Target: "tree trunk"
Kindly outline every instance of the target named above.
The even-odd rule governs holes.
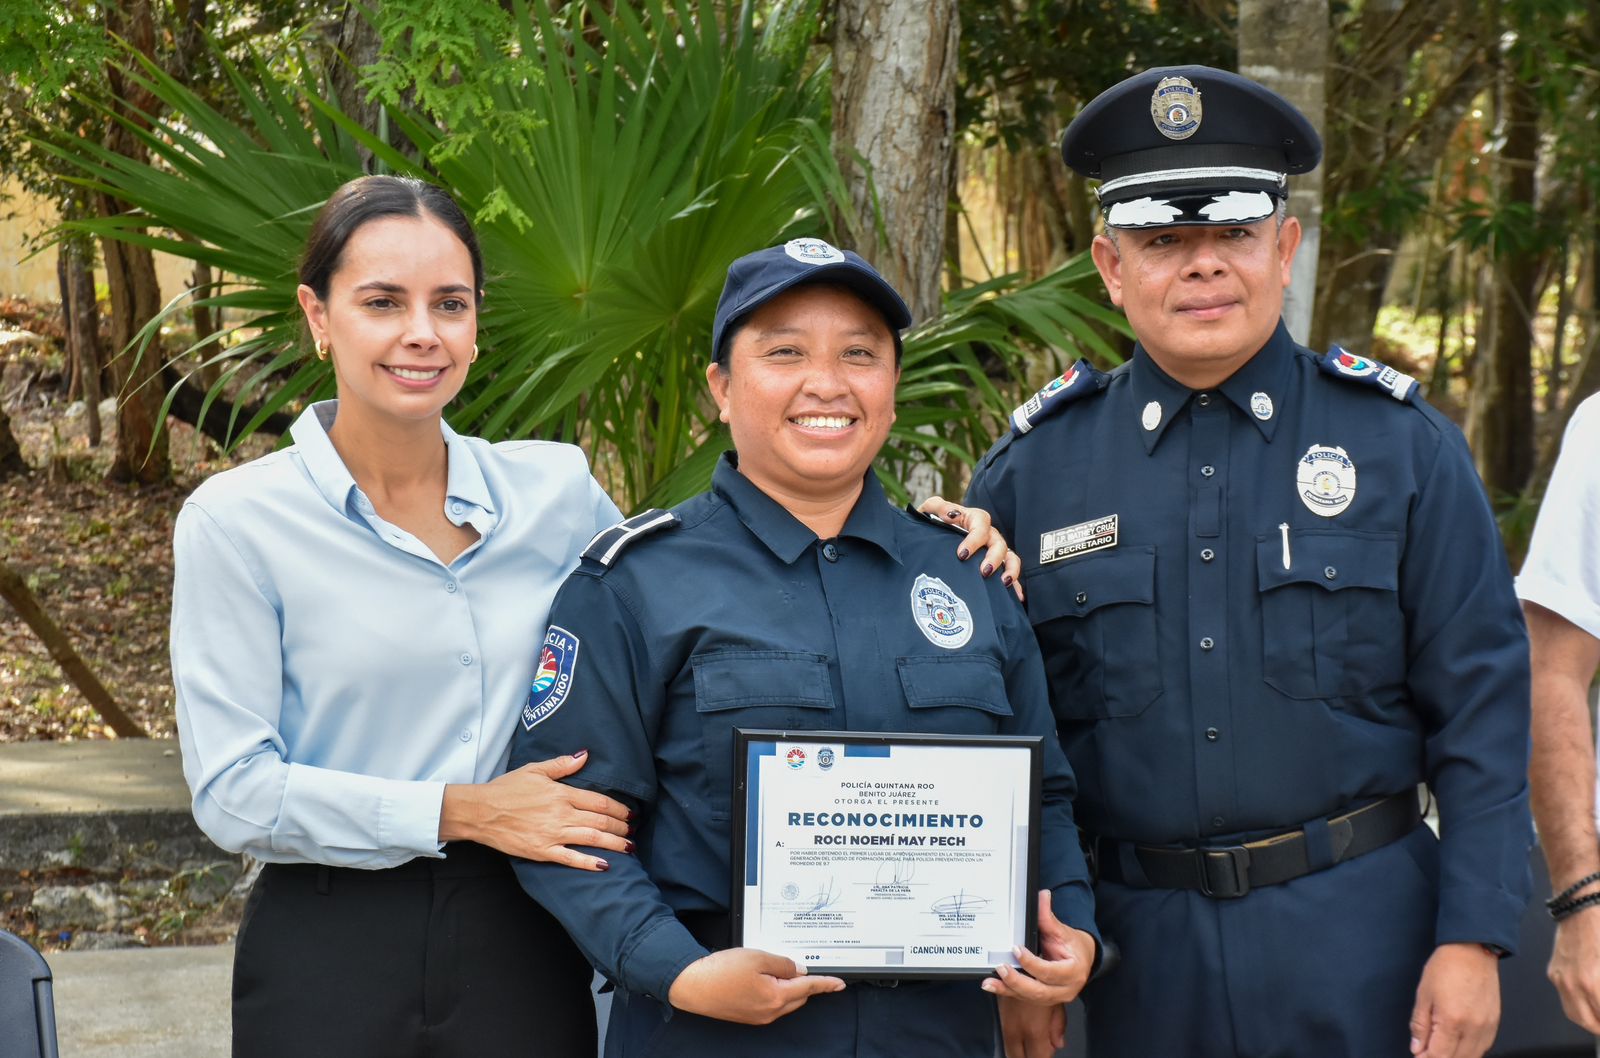
[[[116,734],[122,737],[148,737],[147,732],[123,710],[78,654],[65,634],[43,610],[21,576],[4,562],[0,560],[0,598],[4,598],[39,638],[63,672]]]
[[[101,241],[112,305],[111,336],[119,403],[115,453],[106,477],[109,481],[151,483],[170,479],[166,432],[160,429],[159,411],[163,395],[151,381],[159,376],[163,352],[158,337],[143,351],[130,348],[142,326],[158,314],[162,304],[153,258],[150,250],[107,237]],[[129,0],[104,7],[106,28],[149,57],[154,53],[155,29],[150,0]],[[126,78],[115,64],[108,62],[107,73],[118,110],[126,116],[155,111],[156,99]],[[139,163],[147,162],[147,153],[136,137],[118,123],[110,123],[106,138],[107,149]],[[109,218],[129,211],[129,206],[103,193],[96,196],[99,213]]]
[[[1307,345],[1320,350],[1334,342],[1363,355],[1370,351],[1373,328],[1409,217],[1394,209],[1393,195],[1374,192],[1377,188],[1416,187],[1429,179],[1433,165],[1492,72],[1482,60],[1484,39],[1492,30],[1482,17],[1477,0],[1371,0],[1361,7],[1360,21],[1347,54],[1337,55],[1328,67],[1322,232],[1317,269],[1316,308]],[[1428,63],[1417,63],[1417,51],[1431,44],[1435,50]],[[1408,72],[1426,72],[1431,79],[1409,83]],[[1410,107],[1396,104],[1405,97],[1419,100]]]
[[[78,396],[84,401],[89,445],[97,448],[101,443],[102,426],[99,406],[102,399],[101,377],[103,366],[99,335],[99,321],[91,259],[92,245],[72,238],[61,243],[58,253],[58,269],[62,291],[62,308],[68,355]]]
[[[207,340],[218,330],[218,321],[211,307],[197,303],[212,296],[214,289],[212,270],[206,262],[196,260],[191,276],[195,302],[191,309],[196,341],[194,378],[202,389],[209,390],[216,382],[220,375],[219,365],[207,362],[217,351],[216,342]]]
[[[834,141],[851,191],[854,219],[863,234],[875,231],[874,190],[884,224],[882,248],[867,236],[857,248],[903,294],[917,323],[938,316],[951,152],[953,145],[959,26],[955,0],[838,0],[834,46],[833,103]],[[864,159],[870,171],[863,171],[851,148]]]
[[[346,3],[336,44],[339,57],[332,64],[329,74],[329,83],[341,111],[354,119],[365,129],[376,134],[385,134],[386,141],[391,139],[381,127],[383,120],[383,107],[377,100],[370,98],[359,86],[360,68],[373,64],[380,56],[382,41],[374,24],[362,14],[356,3]],[[363,169],[370,172],[372,168],[372,152],[362,144],[357,146]]]
[[[28,475],[31,469],[22,455],[20,447],[10,427],[9,417],[2,406],[0,408],[0,480],[16,476]]]
[[[1532,387],[1532,360],[1535,288],[1539,266],[1538,250],[1527,243],[1508,245],[1493,243],[1486,323],[1474,366],[1467,435],[1491,498],[1521,493],[1530,483],[1535,461],[1534,405]],[[1538,105],[1530,86],[1509,63],[1502,63],[1498,79],[1498,189],[1498,205],[1526,204],[1532,216],[1538,145]]]
[[[1296,106],[1321,136],[1325,136],[1325,85],[1330,43],[1330,17],[1328,0],[1240,0],[1238,7],[1239,73],[1268,87]],[[1292,282],[1286,294],[1282,317],[1291,335],[1301,342],[1309,341],[1317,281],[1317,271],[1321,232],[1323,170],[1320,166],[1311,172],[1290,178],[1289,212],[1299,220],[1305,235],[1293,265]]]

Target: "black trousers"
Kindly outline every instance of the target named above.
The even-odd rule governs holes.
[[[504,855],[471,843],[452,843],[445,859],[419,859],[385,871],[269,863],[263,870],[248,900],[237,942],[233,983],[233,1058],[493,1058],[500,1055],[551,1058],[593,1058],[597,1050],[590,968],[561,926],[520,888]]]

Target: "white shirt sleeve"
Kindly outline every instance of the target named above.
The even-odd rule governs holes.
[[[288,762],[279,726],[285,676],[280,616],[269,586],[257,578],[227,533],[206,511],[189,503],[180,514],[175,529],[175,572],[170,644],[184,772],[192,794],[194,815],[202,830],[221,847],[269,861],[311,862],[374,868],[389,867],[420,855],[439,856],[438,826],[444,783],[391,779]]]
[[[1545,607],[1595,637],[1600,639],[1600,394],[1586,399],[1575,412],[1564,435],[1561,451],[1539,513],[1525,562],[1516,582],[1518,597]]]

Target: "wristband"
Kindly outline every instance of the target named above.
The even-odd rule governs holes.
[[[1600,872],[1595,872],[1581,878],[1558,894],[1545,901],[1545,906],[1553,911],[1559,906],[1571,900],[1578,891],[1588,885],[1600,881]]]
[[[1586,908],[1600,905],[1600,892],[1594,892],[1567,902],[1549,910],[1551,917],[1558,922],[1562,921],[1574,914]]]

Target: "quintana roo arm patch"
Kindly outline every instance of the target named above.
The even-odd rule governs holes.
[[[572,688],[580,642],[578,637],[566,629],[556,625],[551,625],[543,642],[528,699],[522,712],[522,722],[525,730],[530,730],[556,712],[567,698]]]
[[[1415,403],[1419,385],[1414,377],[1370,358],[1350,353],[1335,344],[1327,353],[1317,358],[1317,365],[1323,372],[1336,377],[1374,387],[1387,393],[1395,399],[1404,403]]]
[[[1104,388],[1108,380],[1108,376],[1092,367],[1087,360],[1080,359],[1061,376],[1053,380],[1012,412],[1011,419],[1014,434],[1019,437],[1032,430],[1040,421],[1076,400]]]
[[[581,559],[593,561],[609,568],[625,548],[640,538],[656,531],[681,524],[680,518],[673,512],[662,509],[650,509],[603,530],[594,537],[582,554]]]

